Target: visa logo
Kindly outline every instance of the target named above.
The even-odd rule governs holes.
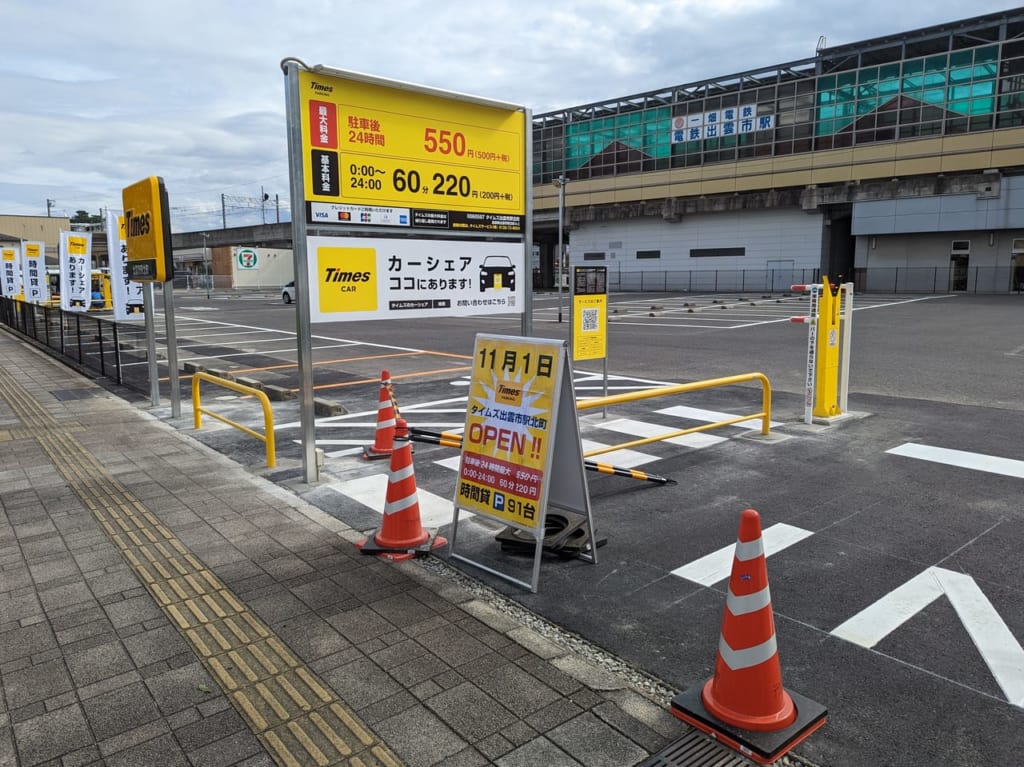
[[[328,219],[329,215],[325,212],[321,211],[314,211],[314,219]]]

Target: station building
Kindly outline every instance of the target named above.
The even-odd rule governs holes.
[[[546,288],[555,285],[558,240],[565,246],[564,266],[606,266],[610,290],[776,290],[825,277],[854,282],[856,291],[915,292],[1019,292],[1024,284],[1024,7],[840,46],[819,48],[811,58],[532,116],[534,239],[539,247],[540,278]]]

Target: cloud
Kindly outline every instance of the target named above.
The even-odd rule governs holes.
[[[176,211],[175,229],[219,225],[221,195],[256,198],[262,189],[287,199],[288,181],[284,80],[280,64],[284,57],[519,104],[538,114],[813,57],[820,36],[835,46],[1012,7],[991,1],[911,0],[898,4],[874,0],[795,4],[772,0],[565,0],[561,2],[456,0],[432,5],[406,0],[382,0],[373,4],[317,0],[297,4],[288,0],[149,3],[103,0],[85,5],[67,0],[7,0],[0,9],[0,29],[9,30],[0,59],[0,136],[0,212],[45,215],[47,198],[57,200],[58,210],[118,208],[122,187],[148,175],[163,176]]]

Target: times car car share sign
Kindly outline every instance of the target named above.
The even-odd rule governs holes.
[[[311,297],[311,320],[315,322],[373,319],[516,314],[523,312],[525,286],[520,267],[523,249],[519,242],[460,242],[454,244],[448,241],[389,238],[353,238],[309,237],[308,273]]]

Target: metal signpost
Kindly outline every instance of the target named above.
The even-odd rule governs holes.
[[[165,324],[167,337],[167,354],[173,419],[181,416],[180,390],[178,374],[173,293],[173,264],[168,195],[162,178],[153,175],[124,188],[122,192],[126,233],[127,274],[132,281],[150,283],[144,297],[147,327],[147,342],[150,348],[150,367],[151,393],[154,404],[159,402],[158,378],[155,372],[155,342],[152,338],[154,305],[152,283],[163,283]]]
[[[529,333],[532,297],[529,287],[528,233],[532,230],[528,160],[531,150],[530,111],[520,106],[321,66],[310,67],[292,57],[281,62],[285,74],[296,296],[301,429],[305,481],[317,481],[310,322],[419,318],[520,313],[524,335]]]

